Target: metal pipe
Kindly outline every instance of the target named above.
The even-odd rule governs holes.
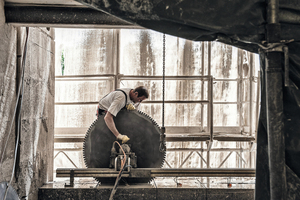
[[[211,75],[211,42],[208,42],[208,75]]]
[[[119,59],[120,55],[120,33],[119,35],[120,30],[117,30],[115,34],[114,34],[116,38],[114,41],[116,40],[116,45],[118,47],[114,49],[116,49],[115,55],[115,59],[114,60],[116,61],[115,66],[115,74],[116,72],[115,81],[115,85],[114,83],[115,89],[118,89],[120,86],[120,60],[119,62],[120,58]]]
[[[255,126],[255,140],[257,140],[257,133],[259,120],[260,108],[260,95],[261,97],[260,92],[261,92],[260,87],[260,71],[258,71],[257,86],[257,91],[256,106],[256,112],[255,121],[256,119]]]
[[[268,18],[267,19],[269,24],[274,24],[279,23],[279,0],[269,0],[268,3],[267,11],[268,15]]]
[[[82,148],[54,148],[54,151],[81,151],[84,149]]]
[[[204,42],[201,42],[201,51],[202,49],[201,54],[201,76],[204,76]],[[204,111],[203,113],[204,106],[205,105],[201,104],[201,114],[200,112],[201,120],[200,118],[201,124],[201,130],[204,130]],[[204,81],[201,81],[201,100],[205,99],[204,98]]]
[[[167,148],[166,151],[169,152],[184,151],[208,151],[208,149],[200,148]],[[212,149],[209,151],[218,152],[234,151],[238,151],[241,149],[239,148],[214,148],[216,149]],[[243,151],[250,151],[250,149],[243,149]]]
[[[284,52],[284,56],[285,70],[285,74],[284,78],[285,77],[284,81],[285,83],[285,87],[289,87],[289,51],[287,46],[283,47]]]
[[[73,75],[59,76],[55,76],[56,81],[88,81],[101,80],[105,80],[115,78],[116,78],[117,75],[119,80],[160,80],[162,79],[162,76],[134,76],[118,74],[119,75],[111,74],[99,74],[97,75]],[[210,76],[165,76],[165,80],[199,80],[208,81],[210,78]],[[235,81],[230,79],[225,81]],[[119,74],[119,69],[118,72]],[[222,80],[217,80],[220,81]]]
[[[232,104],[238,104],[238,102],[214,102],[212,103],[216,105],[217,104],[227,104],[225,105]]]
[[[253,73],[253,56],[255,55],[251,54],[250,55],[250,62],[249,60],[250,74],[249,78],[250,86],[249,84],[250,88],[250,94],[249,101],[250,99],[249,112],[250,110],[249,115],[250,134],[251,136],[253,135],[252,128],[252,123],[253,119],[252,121],[253,105],[253,96],[252,98],[253,92],[253,82],[254,78]],[[251,161],[251,157],[250,155],[250,159]]]
[[[242,73],[241,68],[243,65],[243,57],[242,50],[240,49],[238,49],[238,54],[237,58],[238,66],[238,72],[237,89],[237,107],[239,118],[238,124],[241,129],[243,129],[242,126],[242,101],[242,93],[243,95],[242,88]]]
[[[210,115],[209,119],[210,123],[209,122],[210,129],[210,138],[208,148],[208,152],[210,151],[212,146],[213,140],[213,78],[212,76],[209,82],[210,86],[209,99],[210,100],[209,109],[208,108]]]
[[[77,82],[82,81],[86,82],[93,81],[110,81],[114,80],[114,77],[101,77],[97,78],[90,79],[82,78],[58,78],[54,80],[57,81],[69,81],[67,82],[75,81]]]
[[[93,101],[89,102],[58,102],[54,104],[56,105],[90,105],[97,104],[100,102],[96,101]],[[194,100],[196,101],[165,101],[165,103],[173,104],[176,103],[188,104],[193,103],[200,103],[207,104],[210,102],[208,101]],[[156,101],[143,101],[143,104],[147,103],[151,103],[155,104],[154,103],[160,104],[164,101],[159,101],[160,100]]]
[[[179,167],[180,168],[184,165],[187,160],[193,153],[193,151],[191,152],[190,153],[185,159]]]
[[[240,154],[236,151],[235,153],[238,155],[239,161],[239,168],[242,168],[242,158]],[[240,141],[239,144],[240,150],[239,150],[242,154],[242,145]]]
[[[165,76],[165,80],[209,80],[211,76]],[[162,80],[163,76],[144,76],[126,75],[121,75],[120,78],[122,80],[141,80],[139,79],[148,80]]]
[[[65,152],[61,151],[59,152],[55,155],[55,156],[53,160],[61,153],[63,153],[67,158],[73,165],[74,166],[77,168],[79,168],[77,166],[72,160]]]
[[[166,103],[187,103],[185,104],[190,103],[200,103],[209,104],[209,101],[205,100],[196,100],[192,101],[194,100],[190,101],[192,100],[187,101],[186,99],[186,101],[184,100],[182,101],[171,100],[167,101],[164,101]],[[142,102],[145,103],[157,103],[161,104],[163,101],[157,100],[153,101],[147,100]]]
[[[206,165],[207,163],[206,161],[201,154],[197,151],[196,152],[202,160],[204,162],[205,162]]]
[[[232,150],[221,163],[218,168],[219,168],[223,165],[233,152]]]
[[[280,23],[284,23],[293,24],[299,25],[300,23],[298,10],[295,9],[295,10],[282,9],[279,14],[279,19]]]
[[[169,168],[173,168],[172,167],[167,161],[166,159],[165,162],[169,167]]]
[[[249,114],[249,118],[250,124],[249,122],[250,128],[250,136],[253,136],[253,118],[252,120],[253,112],[253,96],[252,98],[253,92],[253,85],[254,77],[253,73],[254,59],[254,54],[250,54],[250,59],[249,63],[250,71],[250,75],[249,79],[250,85],[250,97]],[[252,152],[250,152],[249,155],[249,161],[250,168],[252,165]],[[251,142],[248,142],[249,146],[251,146]]]
[[[266,59],[266,88],[267,110],[267,115],[268,147],[269,159],[270,181],[270,191],[271,199],[286,199],[286,180],[285,157],[284,128],[283,115],[283,97],[282,90],[283,84],[281,70],[280,57],[279,53],[279,59],[273,56],[269,55],[270,59]]]
[[[207,165],[207,170],[209,170],[210,166],[210,151],[207,151],[207,161],[206,159],[207,163],[206,162]],[[207,188],[211,187],[210,186],[210,180],[208,176],[207,178]]]
[[[287,188],[286,184],[285,151],[283,112],[283,84],[282,77],[281,52],[266,52],[265,70],[266,90],[267,122],[268,144],[269,163],[270,179],[270,195],[271,199],[276,199],[285,200]],[[266,38],[268,43],[281,43],[279,16],[279,0],[269,0],[268,4],[267,13],[268,18],[267,19],[268,24],[266,26]]]
[[[62,7],[58,6],[28,6],[29,4],[6,3],[5,8],[4,6],[6,23],[9,23],[15,26],[30,27],[47,27],[70,28],[90,28],[113,29],[144,29],[144,28],[120,19],[101,11],[89,8],[84,7],[80,7],[71,5]]]
[[[192,142],[207,141],[207,143],[209,143],[210,139],[208,135],[203,136],[199,135],[189,136],[189,134],[185,134],[178,136],[171,136],[167,134],[166,137],[166,142]],[[55,135],[54,142],[57,143],[80,143],[84,142],[84,136],[57,137]],[[214,139],[220,141],[225,141],[230,142],[234,141],[245,142],[253,141],[256,139],[253,137],[245,137],[247,136],[239,137],[234,137],[236,136],[231,137],[215,136]]]
[[[242,150],[240,155],[236,150],[236,154],[242,159],[240,160],[246,164],[247,164],[247,163],[244,158],[243,158],[241,154],[242,154],[243,151]],[[242,162],[240,167],[241,169],[242,167]]]
[[[226,79],[228,78],[219,79],[218,78],[214,79],[215,82],[222,81],[229,81],[227,82],[235,81],[235,82],[239,80],[238,78],[232,79],[228,79],[230,78]]]
[[[59,76],[55,76],[56,79],[79,78],[92,78],[109,77],[113,77],[117,76],[114,74],[94,74],[92,75],[69,75]],[[147,80],[161,80],[163,76],[142,76],[128,75],[118,74],[119,78],[123,80],[138,80],[142,79]],[[168,80],[204,80],[208,81],[209,80],[211,76],[165,76],[165,79]],[[226,81],[234,81],[234,79],[226,79]],[[223,79],[218,79],[218,81],[221,81]]]
[[[76,81],[79,80],[85,80],[84,78],[98,78],[105,77],[103,78],[108,77],[114,77],[117,75],[113,74],[94,74],[92,75],[69,75],[59,76],[55,76],[56,81],[72,78],[73,80],[73,77]],[[90,79],[92,80],[94,79]]]
[[[173,169],[151,168],[139,168],[135,169],[133,167],[130,172],[126,171],[123,172],[122,177],[133,177],[138,177],[142,178],[145,173],[140,172],[150,171],[151,177],[255,177],[255,169],[246,169],[248,168],[238,169],[235,168],[231,169],[222,169],[218,168],[204,169],[191,169],[183,168],[179,169],[171,168]],[[69,177],[72,169],[74,172],[74,177],[116,177],[119,172],[113,169],[105,168],[88,168],[70,169],[58,168],[56,171],[56,177]]]

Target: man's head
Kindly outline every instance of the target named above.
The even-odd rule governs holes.
[[[149,97],[149,94],[147,89],[143,86],[140,86],[131,91],[130,95],[130,99],[135,103],[141,102]]]

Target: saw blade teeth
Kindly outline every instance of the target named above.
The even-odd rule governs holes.
[[[86,155],[86,152],[90,152],[92,150],[88,151],[88,149],[92,148],[88,145],[85,144],[88,143],[92,136],[92,132],[95,130],[94,127],[95,126],[96,126],[98,120],[103,119],[99,117],[94,121],[88,129],[84,138],[83,150],[83,154],[84,162],[86,167],[89,168],[89,165],[91,165],[90,160],[90,156]],[[160,134],[160,128],[157,122],[151,117],[147,114],[139,110],[136,110],[139,116],[144,116],[149,119],[150,123],[151,123],[158,129],[156,129]],[[166,153],[164,150],[159,156],[159,158],[156,166],[162,168],[165,163]],[[95,180],[100,183],[103,182],[110,182],[114,183],[115,182],[115,178],[112,179],[108,178],[104,178],[94,177]],[[149,182],[153,180],[153,178],[144,178],[140,180],[135,183],[144,183]],[[136,181],[136,179],[134,179],[130,181]]]
[[[85,165],[88,169],[88,165],[85,154],[85,144],[88,137],[91,131],[93,126],[95,125],[99,118],[96,118],[92,124],[91,124],[86,133],[83,144],[83,156]]]

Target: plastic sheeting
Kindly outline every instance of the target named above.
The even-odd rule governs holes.
[[[77,0],[77,1],[99,10],[109,13],[132,23],[161,32],[172,35],[196,41],[218,41],[238,47],[249,51],[258,53],[259,46],[265,39],[266,11],[267,1],[261,0],[234,0],[230,1],[208,0],[135,0],[128,1],[123,0]],[[300,173],[300,117],[299,113],[300,109],[300,67],[300,0],[279,0],[279,19],[281,26],[281,40],[295,40],[288,44],[289,49],[290,81],[290,87],[283,87],[283,97],[286,151],[287,179],[288,199],[300,199],[299,191],[300,183],[299,179]],[[261,114],[259,124],[257,144],[258,144],[257,151],[256,199],[270,199],[268,165],[268,150],[266,124],[266,100],[264,96],[265,92],[264,84],[262,85]],[[262,74],[264,71],[264,54],[261,54]],[[260,82],[264,83],[265,79]]]

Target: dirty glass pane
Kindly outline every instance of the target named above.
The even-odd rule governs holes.
[[[242,86],[241,97],[242,101],[247,102],[251,101],[250,100],[250,84],[249,79],[244,79],[241,86]],[[253,87],[252,90],[254,89]],[[253,96],[252,97],[253,99]]]
[[[235,81],[215,81],[214,85],[213,86],[213,98],[214,102],[237,102],[237,82]]]
[[[120,73],[127,75],[162,75],[163,71],[163,34],[161,33],[149,30],[134,30],[126,29],[120,31]],[[193,42],[168,35],[166,35],[165,75],[202,75],[202,42]]]
[[[242,106],[242,126],[249,126],[250,124],[250,115],[249,110],[250,112],[249,105],[251,104],[247,103],[244,103]]]
[[[164,113],[165,119],[165,126],[201,126],[201,112],[202,108],[201,104],[177,104],[173,103],[175,104],[165,104],[165,109]],[[144,112],[150,116],[161,126],[162,124],[162,104],[149,104],[145,102],[141,104],[141,111]],[[204,118],[207,118],[207,114],[205,112],[204,114]],[[207,126],[206,123],[205,126]]]
[[[169,165],[173,168],[206,168],[207,167],[206,163],[202,163],[202,167],[201,167],[201,163],[202,161],[200,156],[195,152],[194,151],[186,161],[186,159],[189,155],[192,152],[182,152],[179,151],[175,152],[167,152],[166,159],[167,160]],[[190,144],[186,145],[181,145],[181,143],[175,143],[178,145],[175,145],[171,148],[187,148],[190,146],[196,147],[200,145],[194,145]],[[201,155],[204,159],[205,158],[207,157],[207,152],[200,152],[203,154]],[[166,163],[163,168],[169,168]]]
[[[202,81],[200,80],[166,80],[165,83],[165,100],[202,100],[202,86],[204,89],[205,97],[203,93],[204,98],[207,98],[207,81],[204,81],[204,85],[203,87],[202,85]],[[144,80],[134,81],[122,80],[120,85],[123,87],[135,88],[135,87],[143,85],[144,86],[148,89],[149,93],[149,99],[147,100],[162,100],[162,80]],[[208,99],[203,99],[203,100],[207,100]]]
[[[251,66],[251,62],[250,64],[252,57],[251,59],[252,54],[249,52],[244,50],[242,52],[242,60],[243,58],[241,69],[242,74],[243,78],[247,78],[250,77]]]
[[[114,34],[115,30],[111,29],[68,29],[56,29],[55,34],[55,43],[56,47],[55,52],[55,72],[56,76],[67,75],[76,75],[99,74],[110,74],[114,73],[113,59],[114,51]]]
[[[204,58],[203,56],[203,75],[209,75],[209,68],[210,64],[208,63],[210,63],[209,56],[209,46],[211,45],[210,43],[212,42],[202,42],[203,44],[203,50],[201,51],[205,52],[203,54]]]
[[[56,81],[55,86],[55,100],[57,103],[62,102],[85,102],[98,101],[105,95],[113,90],[113,81],[111,80],[99,80],[95,81],[91,79],[92,80],[81,79],[83,80],[77,81],[70,81],[64,80],[60,81]]]
[[[95,105],[56,105],[55,108],[55,127],[89,127],[96,118],[96,112],[97,104],[93,104]]]
[[[216,78],[219,79],[223,79],[228,78],[233,79],[238,77],[238,69],[237,71],[238,63],[238,48],[236,48],[232,46],[217,42],[211,42],[211,75]]]
[[[54,162],[54,169],[61,168],[85,168],[85,166],[83,158],[83,151],[81,150],[77,150],[79,151],[54,151],[54,157],[55,155]],[[55,148],[63,148],[76,149],[77,144],[64,144],[56,143],[55,146]]]
[[[256,132],[257,128],[258,121],[259,117],[259,109],[260,109],[259,107],[257,111],[257,103],[255,103],[257,102],[253,103],[252,108],[252,134],[254,134]],[[258,106],[260,106],[259,103]]]
[[[237,126],[240,124],[238,123],[239,115],[237,109],[237,105],[235,104],[214,104],[214,118],[213,116],[214,122],[214,126]]]

